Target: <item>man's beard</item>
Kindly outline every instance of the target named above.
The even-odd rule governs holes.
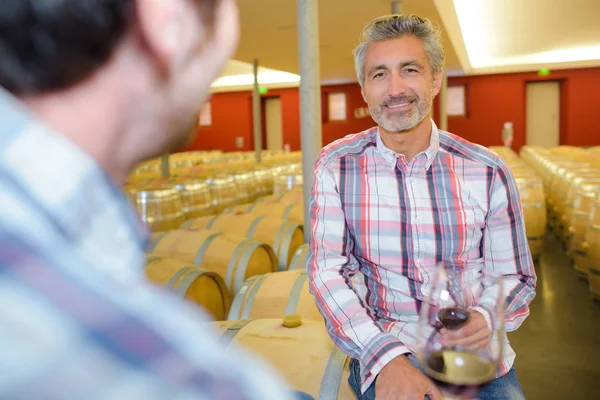
[[[371,116],[375,122],[389,132],[399,132],[409,130],[420,124],[430,113],[432,105],[432,96],[422,99],[415,95],[409,96],[391,97],[375,107],[370,109]],[[386,106],[391,105],[403,104],[409,102],[413,103],[410,109],[401,111],[395,111],[392,109],[387,109]]]

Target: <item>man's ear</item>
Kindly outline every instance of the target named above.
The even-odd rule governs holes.
[[[181,32],[184,21],[185,4],[183,0],[137,0],[136,4],[137,16],[139,24],[139,34],[144,44],[161,71],[168,71],[175,56],[181,39]]]

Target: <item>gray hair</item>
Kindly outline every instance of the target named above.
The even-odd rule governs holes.
[[[414,15],[388,15],[376,18],[367,24],[362,31],[360,42],[353,51],[356,71],[359,83],[363,88],[365,79],[364,71],[366,50],[371,43],[394,39],[407,35],[412,35],[420,39],[423,43],[429,62],[432,75],[436,74],[442,70],[444,65],[444,51],[441,39],[441,34],[440,30],[435,28],[429,20],[413,14]]]

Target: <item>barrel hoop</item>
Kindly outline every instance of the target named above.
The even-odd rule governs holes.
[[[233,284],[233,292],[235,293],[242,286],[245,276],[247,267],[251,257],[258,248],[264,245],[260,242],[252,240],[248,240],[248,246],[244,250],[239,260]],[[246,266],[242,269],[241,266]]]
[[[229,320],[236,320],[240,319],[241,307],[243,303],[246,296],[245,295],[249,288],[256,280],[261,278],[264,275],[259,275],[248,278],[244,283],[240,290],[236,294],[233,301],[229,314],[227,318]]]
[[[252,288],[249,294],[247,299],[240,319],[248,319],[251,311],[254,300],[258,292],[261,285],[267,278],[268,274],[264,274],[266,275],[261,275]]]
[[[297,307],[302,288],[307,279],[307,274],[303,272],[299,274],[290,292],[286,306],[284,315],[291,314],[295,314]]]
[[[186,229],[191,227],[194,221],[194,219],[190,219],[181,224],[180,227],[182,229]]]
[[[176,283],[183,275],[197,267],[193,266],[186,266],[180,269],[171,277],[166,286],[171,290],[175,290],[176,286],[175,288]]]
[[[542,203],[538,203],[534,204],[524,204],[522,205],[523,209],[533,208],[537,208],[539,209],[544,207],[544,204]]]
[[[283,215],[283,219],[288,219],[289,215],[291,212],[294,206],[296,206],[296,204],[294,203],[292,203],[287,206]]]
[[[273,250],[276,252],[279,264],[279,269],[281,272],[282,259],[282,255],[281,248],[280,250],[282,240],[281,239],[285,230],[286,225],[284,222],[279,228],[275,236]]]
[[[211,229],[212,226],[217,220],[220,216],[221,215],[215,215],[208,223],[205,228],[206,229]]]
[[[260,203],[258,198],[254,203],[250,205],[246,211],[247,212],[249,213],[252,212],[256,205]]]
[[[145,252],[148,253],[152,253],[161,239],[165,237],[169,232],[170,231],[165,231],[155,238],[148,247]]]
[[[265,216],[257,216],[254,220],[250,226],[246,235],[247,238],[252,238],[254,235],[256,229],[261,220],[265,218]]]
[[[236,293],[237,291],[232,283],[233,273],[234,268],[237,262],[238,257],[239,257],[241,252],[246,244],[251,241],[249,239],[245,239],[240,242],[234,251],[229,261],[228,266],[226,271],[225,282],[231,293]]]
[[[173,291],[180,297],[183,298],[195,280],[208,271],[195,267],[193,270],[189,271]]]
[[[246,325],[252,321],[253,320],[243,320],[245,321],[240,321],[233,324],[229,326],[222,336],[220,342],[225,346],[229,344],[232,340]]]
[[[288,256],[290,249],[290,245],[294,234],[296,230],[300,225],[292,222],[287,222],[287,229],[284,233],[283,241],[282,245],[281,256],[279,264],[279,270],[283,271],[287,270],[288,264],[287,265]]]
[[[345,363],[348,356],[335,346],[331,354],[326,367],[321,384],[317,400],[323,400],[336,399],[338,394],[341,379]]]
[[[306,265],[308,260],[309,252],[310,251],[308,248],[307,250],[303,255],[301,258],[300,263],[301,261],[300,268],[306,270]]]
[[[194,265],[199,266],[200,266],[205,253],[211,243],[214,239],[223,234],[220,232],[215,232],[211,234],[210,234],[205,240],[198,251],[194,260]]]
[[[295,252],[289,267],[288,270],[295,270],[299,269],[300,263],[300,259],[302,255],[302,246],[300,246]]]
[[[144,264],[144,269],[146,269],[146,268],[149,264],[162,259],[158,256],[153,256],[151,257],[147,257],[146,262],[145,266]]]

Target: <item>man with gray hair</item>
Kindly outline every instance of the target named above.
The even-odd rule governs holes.
[[[441,399],[436,385],[421,373],[415,358],[418,314],[437,264],[450,261],[464,272],[474,276],[492,274],[501,276],[506,297],[505,327],[508,332],[517,329],[529,314],[529,304],[535,295],[536,277],[525,233],[519,195],[513,178],[505,162],[492,152],[450,133],[439,130],[430,117],[433,100],[440,90],[443,75],[444,55],[439,33],[428,20],[412,15],[391,15],[372,20],[363,31],[361,41],[354,51],[356,70],[363,96],[378,127],[337,140],[323,149],[315,164],[315,180],[311,200],[311,219],[312,237],[308,269],[311,289],[332,338],[341,349],[352,357],[349,382],[360,399]],[[522,399],[523,395],[513,367],[515,354],[506,341],[501,367],[496,378],[477,395],[481,399]],[[472,304],[469,320],[458,330],[446,337],[449,343],[469,348],[487,345],[490,335],[489,316],[481,304]]]

